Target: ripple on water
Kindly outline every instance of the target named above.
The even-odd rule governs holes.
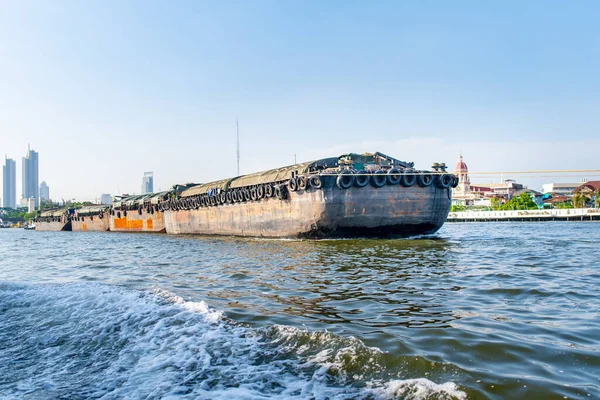
[[[1,318],[0,323],[0,392],[10,397],[81,398],[138,398],[176,396],[195,398],[392,398],[399,396],[410,398],[434,397],[465,399],[466,394],[453,383],[437,384],[425,378],[400,379],[416,370],[439,368],[419,359],[405,361],[385,354],[353,337],[344,338],[329,332],[314,332],[278,325],[255,329],[228,319],[202,302],[189,302],[170,292],[160,289],[149,292],[96,284],[36,285],[5,284],[0,284]],[[414,368],[415,363],[422,363],[421,368]]]
[[[391,240],[273,240],[94,233],[75,234],[0,230],[0,270],[4,281],[44,283],[82,282],[81,277],[92,278],[108,287],[121,286],[143,298],[155,284],[192,302],[205,301],[228,316],[224,325],[265,339],[273,329],[295,329],[321,335],[325,332],[342,341],[354,337],[366,347],[381,352],[378,360],[380,371],[356,380],[339,380],[339,376],[319,375],[322,384],[339,398],[359,398],[365,393],[375,398],[382,392],[402,397],[391,382],[425,378],[439,385],[452,381],[471,398],[599,398],[600,352],[600,301],[597,291],[600,280],[600,263],[593,237],[597,236],[598,224],[562,223],[447,224],[435,238]],[[316,375],[288,362],[273,374],[289,376],[299,385]],[[157,358],[169,353],[170,347],[164,343],[153,353]],[[291,352],[289,358],[303,364],[308,359]],[[219,392],[218,382],[206,383],[214,395]],[[313,349],[312,357],[334,345]],[[259,345],[262,358],[268,348],[268,342]],[[268,388],[270,398],[283,393]],[[117,301],[115,311],[128,309]],[[243,342],[229,341],[229,346],[243,346]],[[264,385],[283,385],[267,379]],[[135,373],[143,386],[143,373]],[[144,331],[135,334],[148,340]],[[223,389],[222,396],[234,393]],[[187,322],[174,319],[182,327]]]

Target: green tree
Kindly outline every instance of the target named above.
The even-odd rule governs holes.
[[[466,211],[467,209],[467,207],[463,205],[452,205],[450,209],[450,212],[459,212]]]
[[[502,199],[496,198],[492,198],[491,201],[492,210],[498,211],[496,210],[501,210],[502,208],[503,202],[502,204]]]
[[[512,198],[508,201],[501,205],[500,210],[525,210],[538,209],[537,205],[528,193],[522,193],[521,195]]]
[[[42,210],[46,210],[56,208],[58,207],[58,204],[54,203],[50,200],[41,200],[39,209]]]

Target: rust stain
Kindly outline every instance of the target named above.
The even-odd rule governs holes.
[[[115,218],[114,221],[114,225],[115,229],[127,229],[127,219],[125,218]]]
[[[132,220],[127,222],[129,222],[129,228],[132,229],[142,229],[143,227],[143,221],[141,220]]]
[[[152,218],[148,218],[146,221],[146,225],[147,229],[152,230],[153,228],[153,220]]]
[[[81,226],[81,228],[84,232],[85,231],[87,230],[87,224],[83,223]]]

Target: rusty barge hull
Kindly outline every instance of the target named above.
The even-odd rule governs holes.
[[[93,217],[81,217],[72,221],[72,231],[91,231],[104,232],[109,231],[110,225],[109,218],[105,217],[101,218],[97,216]]]
[[[404,236],[420,234],[430,234],[439,230],[446,220],[451,204],[451,188],[442,189],[432,185],[427,187],[391,185],[378,188],[370,186],[360,188],[354,187],[342,191],[331,182],[320,189],[312,189],[290,192],[288,198],[283,200],[273,197],[259,200],[186,210],[168,210],[164,212],[166,230],[168,234],[184,234],[303,238],[372,237]]]
[[[109,230],[117,232],[144,232],[165,233],[165,227],[163,215],[161,212],[149,212],[144,208],[140,214],[137,210],[131,210],[127,211],[126,216],[124,211],[113,210],[112,214],[109,217]]]
[[[35,230],[40,231],[72,231],[72,224],[70,220],[66,221],[67,222],[61,221],[35,221]]]

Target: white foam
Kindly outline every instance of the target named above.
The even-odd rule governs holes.
[[[151,293],[95,284],[13,286],[8,290],[0,284],[0,303],[8,306],[0,312],[0,332],[4,332],[8,347],[0,347],[0,374],[13,384],[0,386],[0,391],[11,397],[21,397],[27,393],[34,397],[58,398],[75,394],[106,399],[127,398],[154,398],[273,399],[307,398],[314,399],[370,398],[387,399],[402,397],[418,399],[434,395],[441,398],[466,398],[453,382],[439,385],[425,379],[389,381],[380,381],[373,378],[382,368],[380,350],[366,346],[356,338],[345,338],[326,332],[312,332],[284,326],[252,329],[228,320],[221,311],[211,309],[204,301],[194,302],[188,301],[168,291],[156,287]],[[15,354],[27,360],[14,365]],[[26,339],[17,341],[18,334]]]
[[[395,380],[385,383],[383,387],[372,389],[373,394],[385,398],[400,398],[410,400],[417,400],[434,398],[442,400],[449,399],[465,400],[467,397],[465,392],[461,391],[455,383],[449,382],[442,384],[437,384],[424,378],[418,379]]]

